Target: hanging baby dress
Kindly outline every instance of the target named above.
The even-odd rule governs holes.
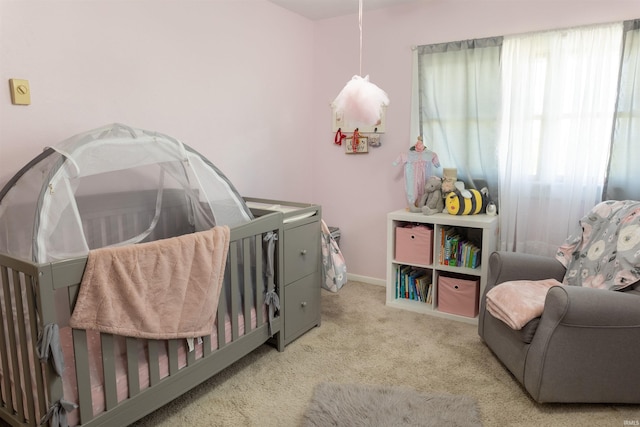
[[[393,163],[394,166],[404,163],[404,175],[406,190],[407,201],[409,205],[415,205],[416,201],[420,199],[424,193],[424,188],[427,178],[433,175],[433,167],[437,168],[441,167],[436,152],[425,149],[422,151],[410,150],[405,153],[401,153]]]

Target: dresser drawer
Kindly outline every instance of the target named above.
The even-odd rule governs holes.
[[[318,271],[320,244],[320,226],[318,222],[314,222],[305,225],[285,230],[284,265],[284,275],[285,285],[294,282],[314,272]]]
[[[319,273],[309,275],[285,287],[285,342],[288,343],[310,329],[320,324],[320,290]]]

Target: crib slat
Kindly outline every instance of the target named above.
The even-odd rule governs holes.
[[[31,368],[29,358],[29,348],[34,348],[33,344],[28,338],[25,325],[26,317],[24,309],[23,292],[26,283],[22,282],[19,272],[14,270],[13,273],[14,295],[16,303],[16,311],[18,322],[18,341],[21,345],[21,357],[23,372],[23,381],[21,385],[25,391],[25,396],[27,400],[27,411],[26,418],[30,420],[35,420],[35,408],[32,390]],[[40,366],[38,361],[35,366]],[[33,321],[33,319],[28,320]]]
[[[0,266],[0,277],[2,285],[4,297],[4,306],[1,310],[5,313],[11,313],[10,306],[10,299],[7,298],[9,286],[9,279],[8,268],[4,266]],[[13,411],[13,402],[10,379],[9,375],[3,375],[3,381],[2,388],[4,392],[4,406]],[[7,348],[7,342],[8,338],[5,333],[5,328],[9,329],[9,322],[5,325],[6,314],[5,315],[0,316],[0,344],[3,348]],[[9,373],[8,354],[8,352],[2,354],[2,372]]]
[[[101,245],[105,245],[105,242],[107,242],[107,238],[108,234],[107,225],[105,222],[105,218],[101,218],[99,224],[99,232],[100,236],[98,242],[96,242],[96,246],[94,247],[100,247]]]
[[[217,349],[221,349],[225,345],[226,337],[225,323],[225,319],[228,309],[227,310],[229,297],[226,291],[226,286],[223,285],[220,294],[220,298],[216,315],[217,339]],[[227,268],[225,270],[225,277],[224,282],[229,284],[230,278],[230,271],[229,264],[227,264]]]
[[[38,316],[36,312],[37,308],[36,299],[36,295],[38,288],[38,284],[35,278],[32,276],[25,274],[25,283],[29,284],[26,294],[27,298],[27,305],[29,313],[30,325],[30,334],[33,340],[38,338]],[[34,371],[36,385],[37,401],[39,405],[35,419],[37,422],[47,411],[45,393],[45,384],[42,369],[38,369],[40,366],[40,360],[36,351],[32,352],[33,364],[36,368]]]
[[[253,262],[251,255],[253,243],[257,240],[254,236],[253,238],[249,238],[243,239],[243,268],[244,272],[243,288],[244,302],[243,306],[244,328],[244,334],[250,332],[252,324],[251,319],[251,310],[253,302],[253,298],[250,297],[255,294],[251,291],[252,283],[252,277],[251,266]]]
[[[57,323],[61,326],[65,326],[57,313],[63,316],[68,315],[68,311],[58,310],[58,305],[63,306],[64,301],[60,301],[61,305],[52,301],[57,301],[53,280],[53,271],[52,264],[38,266],[31,276],[35,292],[33,292],[35,300],[33,307],[39,314],[37,327],[40,329],[45,325],[52,323]],[[43,383],[42,390],[38,389],[38,401],[41,409],[39,418],[47,412],[50,404],[57,401],[63,397],[63,379],[51,368],[51,364],[39,365],[44,368],[41,372],[36,373],[37,377],[43,376]],[[68,294],[65,295],[64,291],[60,291],[58,298],[68,298]],[[71,363],[67,361],[67,367]],[[35,420],[39,423],[40,419]],[[68,306],[65,310],[69,310]]]
[[[101,342],[104,383],[105,401],[106,410],[109,410],[117,405],[117,391],[116,372],[115,359],[114,338],[112,334],[100,333]]]
[[[8,337],[11,362],[11,372],[14,378],[15,398],[15,408],[10,408],[15,410],[21,420],[24,420],[24,408],[20,383],[20,371],[18,363],[17,344],[15,336],[15,324],[13,314],[13,304],[10,289],[10,281],[6,287],[4,287],[5,309],[7,324],[7,333]],[[10,394],[12,389],[10,385],[8,389]],[[15,280],[13,273],[12,274],[12,280]]]
[[[177,373],[179,369],[178,358],[178,342],[175,338],[168,341],[168,347],[169,369],[169,375],[173,375]]]
[[[93,410],[90,377],[88,345],[86,331],[84,330],[73,329],[72,333],[76,368],[76,375],[78,391],[78,398],[80,417],[81,422],[85,423],[93,419]]]
[[[89,359],[87,335],[85,330],[72,329],[73,347],[76,371],[76,377],[78,392],[78,410],[81,423],[85,423],[93,419],[93,409],[90,378]],[[69,301],[70,307],[74,306],[80,287],[78,283],[67,287],[67,296]]]
[[[118,223],[117,225],[118,216],[115,215],[105,218],[105,224],[106,236],[105,241],[108,245],[112,243],[114,238],[114,234],[117,235],[118,231]]]
[[[256,237],[255,252],[256,277],[255,279],[254,290],[256,297],[256,327],[259,327],[265,323],[263,308],[265,297],[264,275],[263,266],[263,245],[261,240],[256,240],[263,237],[261,235]]]
[[[196,354],[195,350],[189,351],[188,346],[187,348],[187,366],[191,366],[196,360]],[[197,339],[194,339],[194,347],[197,343]]]
[[[118,241],[123,241],[127,239],[124,235],[124,230],[126,230],[126,215],[120,215],[116,217],[117,237]]]
[[[159,342],[156,340],[148,340],[148,350],[149,372],[149,380],[150,388],[157,384],[160,380],[159,361],[159,348],[158,350]]]
[[[203,358],[207,357],[211,352],[211,336],[204,336],[206,337],[202,337],[203,345]]]
[[[139,394],[140,390],[139,372],[138,349],[138,340],[135,338],[127,337],[126,340],[127,368],[127,375],[129,391],[129,397]]]
[[[238,291],[239,289],[239,273],[237,269],[238,263],[238,246],[236,241],[230,243],[229,253],[229,257],[232,268],[230,274],[231,281],[230,310],[230,316],[232,335],[232,341],[236,341],[239,337],[238,313],[240,302],[239,300],[240,296]]]

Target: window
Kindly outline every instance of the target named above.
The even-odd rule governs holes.
[[[623,23],[616,23],[562,30],[421,47],[417,48],[418,90],[417,131],[432,143],[444,167],[458,168],[458,178],[473,186],[478,181],[488,182],[492,198],[499,202],[501,238],[501,249],[552,255],[560,244],[573,232],[579,218],[601,200],[606,179],[618,91],[623,37]],[[640,106],[619,108],[616,124],[624,123],[625,112]],[[636,38],[635,64],[638,68],[637,52],[639,44]],[[634,102],[639,105],[640,93]]]

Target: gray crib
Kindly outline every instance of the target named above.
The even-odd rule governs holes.
[[[213,337],[204,337],[193,351],[188,351],[185,340],[158,341],[119,337],[90,331],[70,329],[67,325],[77,296],[87,257],[37,264],[0,253],[1,316],[0,321],[0,418],[14,426],[37,426],[48,413],[53,414],[66,404],[70,425],[97,426],[127,425],[153,411],[209,378],[263,344],[270,343],[280,351],[284,350],[283,324],[280,314],[285,303],[281,285],[283,278],[283,240],[274,239],[265,244],[265,236],[283,236],[283,213],[273,212],[256,218],[245,224],[232,227],[229,252],[217,315],[216,330]],[[134,221],[142,215],[151,215],[142,207],[150,205],[137,197],[131,199],[130,209],[110,212],[103,196],[102,202],[87,200],[89,206],[94,206],[93,212],[85,214],[94,239],[99,240],[103,229],[116,227],[124,221]],[[52,360],[42,361],[37,352],[37,339],[47,324],[56,324],[60,330],[61,342],[70,348],[71,356],[66,355],[64,376],[57,375]],[[156,239],[185,232],[184,225],[178,220],[182,202],[179,197],[164,196],[163,214],[156,227],[157,233],[148,239]],[[280,311],[271,306],[271,321],[264,296],[275,293],[280,299]],[[269,258],[273,260],[273,270],[270,274]],[[100,247],[100,242],[92,242],[93,246]]]

